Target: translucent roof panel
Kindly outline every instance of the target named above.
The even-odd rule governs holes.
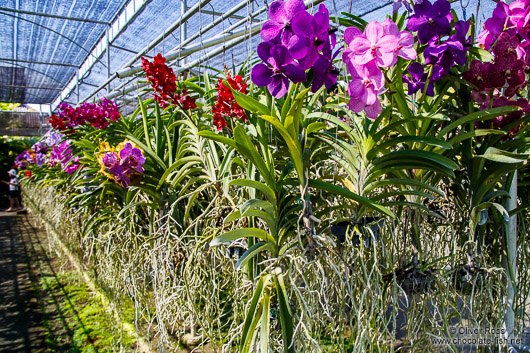
[[[225,67],[239,67],[255,50],[260,40],[259,27],[267,18],[267,9],[272,0],[245,1],[208,0],[132,0],[128,1],[84,0],[42,0],[38,1],[18,0],[0,0],[0,20],[2,45],[0,49],[0,101],[13,102],[52,103],[55,108],[62,100],[74,104],[109,96],[124,105],[140,94],[140,78],[135,74],[117,76],[115,72],[125,72],[128,67],[139,68],[141,53],[150,59],[159,52],[165,56],[184,51],[182,55],[176,55],[170,64],[176,70],[190,69],[190,64],[200,64],[221,70]],[[364,17],[367,21],[376,20],[381,21],[392,12],[392,2],[385,0],[307,0],[306,5],[324,3],[329,10],[331,17],[340,16],[343,11]],[[476,15],[480,24],[490,15],[496,3],[492,0],[452,1],[453,8],[461,18]],[[62,18],[32,15],[26,12],[41,13],[49,15],[87,19],[92,22],[75,21]],[[104,23],[112,24],[108,39],[111,48],[107,51],[106,38],[109,25]],[[178,22],[184,15],[188,20]]]
[[[106,0],[39,0],[0,0],[0,26],[1,30],[0,63],[1,76],[0,83],[0,102],[35,103],[43,104],[52,102],[75,74],[77,70],[107,27],[106,23],[110,22],[126,1]]]

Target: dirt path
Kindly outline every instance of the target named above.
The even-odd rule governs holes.
[[[24,227],[20,227],[19,216],[13,213],[0,212],[0,352],[45,352],[47,348],[45,332],[41,326],[41,319],[34,289],[39,286],[30,270],[30,258],[24,240],[30,234],[22,234]]]

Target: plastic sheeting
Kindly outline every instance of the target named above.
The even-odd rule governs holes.
[[[46,104],[55,102],[55,107],[61,99],[61,93],[68,83],[76,79],[77,68],[87,59],[94,46],[106,35],[107,25],[39,16],[0,10],[1,43],[0,48],[0,101],[9,102]],[[109,68],[107,68],[107,52],[103,53],[75,88],[66,91],[65,101],[75,104],[86,99],[92,100],[110,93],[122,90],[143,78],[133,76],[122,79],[116,78],[107,86],[94,94],[95,89],[108,80],[109,76],[118,71],[140,51],[160,35],[164,35],[164,39],[145,55],[150,58],[160,52],[164,55],[179,45],[182,38],[189,37],[215,20],[220,15],[234,6],[240,1],[213,0],[188,20],[186,31],[181,26],[171,33],[166,29],[181,16],[181,0],[151,0],[111,44],[109,55]],[[106,0],[0,0],[0,8],[6,8],[110,22],[116,18],[126,5],[126,1]],[[332,18],[344,11],[363,16],[367,20],[382,20],[392,12],[392,3],[384,0],[361,1],[355,0],[324,0]],[[260,40],[259,34],[253,37],[247,35],[246,40],[232,48],[220,51],[217,56],[201,61],[203,65],[222,70],[226,67],[238,67],[253,53]],[[219,35],[232,25],[263,7],[268,7],[272,0],[249,1],[231,18],[226,19],[185,47],[200,43]],[[492,0],[453,1],[452,6],[460,17],[478,15],[479,24],[490,15],[496,3]],[[174,68],[192,62],[220,46],[202,49],[173,63]],[[268,14],[264,11],[252,20],[243,21],[243,25],[234,31],[249,28],[251,24],[266,20]],[[117,100],[123,105],[142,93],[138,90],[133,90]],[[198,0],[187,0],[187,7],[191,8]],[[51,65],[46,63],[67,64],[72,66]],[[198,73],[205,68],[197,68]],[[139,60],[133,65],[139,65]]]

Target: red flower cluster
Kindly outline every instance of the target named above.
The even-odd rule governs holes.
[[[116,122],[120,117],[119,108],[115,103],[103,97],[99,103],[84,103],[75,108],[64,102],[60,103],[58,107],[59,110],[58,115],[60,116],[50,120],[50,122],[55,129],[59,131],[66,131],[66,133],[72,133],[76,131],[73,128],[84,125],[88,123],[97,129],[106,129],[109,125],[111,121]]]
[[[147,78],[155,92],[153,94],[155,101],[159,102],[161,107],[165,108],[170,104],[178,104],[185,110],[196,108],[195,99],[187,95],[187,91],[185,88],[181,94],[176,93],[177,89],[175,72],[165,64],[166,59],[159,53],[154,58],[153,63],[142,57],[142,66]]]
[[[55,130],[67,133],[68,134],[75,133],[75,130],[71,129],[64,119],[54,114],[53,113],[49,119],[49,122]]]
[[[242,76],[237,75],[232,79],[229,72],[227,74],[227,81],[230,87],[225,85],[222,79],[219,79],[217,85],[218,96],[216,100],[216,104],[212,107],[214,124],[220,132],[226,125],[226,118],[236,117],[237,119],[241,119],[245,122],[248,121],[247,117],[243,108],[238,105],[229,87],[244,94],[248,93],[246,80],[243,82]]]
[[[24,171],[24,172],[27,178],[29,178],[33,175],[32,174],[31,170],[28,170]]]
[[[508,86],[503,93],[508,97],[512,97],[520,88],[524,88],[528,83],[525,77],[526,62],[522,59],[523,54],[519,52],[519,40],[516,36],[512,36],[505,31],[499,37],[493,51],[495,55],[495,59],[492,63],[473,60],[470,65],[470,69],[464,73],[463,78],[477,86],[479,91],[485,91],[492,88],[498,88],[505,87],[507,82]]]

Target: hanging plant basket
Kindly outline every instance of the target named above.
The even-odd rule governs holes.
[[[337,239],[337,243],[341,244],[345,242],[347,238],[351,240],[352,245],[357,247],[361,245],[361,241],[366,249],[367,248],[371,247],[373,243],[378,241],[380,238],[380,233],[385,224],[385,219],[377,217],[365,217],[356,223],[349,221],[342,221],[330,226],[330,231]]]
[[[436,277],[433,270],[422,270],[418,268],[412,267],[410,265],[400,268],[389,274],[383,276],[383,281],[388,284],[392,282],[395,274],[397,284],[404,290],[407,295],[428,293],[433,290],[436,279]]]
[[[450,271],[449,276],[457,291],[462,294],[466,295],[470,295],[474,291],[481,290],[488,283],[491,276],[487,269],[481,268],[472,268],[468,265],[460,265],[451,270]]]

